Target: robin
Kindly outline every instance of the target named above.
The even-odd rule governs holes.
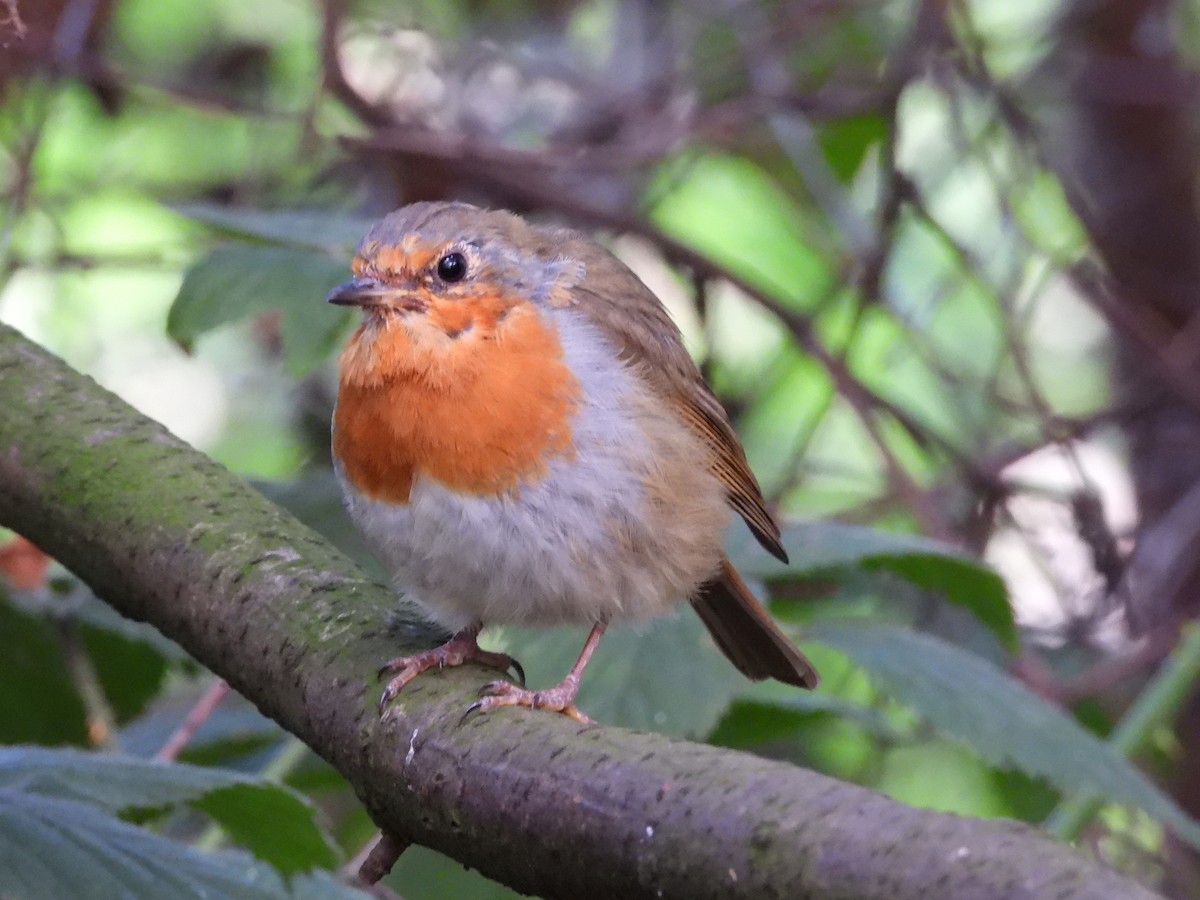
[[[815,669],[784,635],[724,556],[720,540],[733,510],[741,516],[765,549],[786,562],[780,534],[729,420],[682,344],[680,333],[655,295],[615,256],[576,231],[532,225],[514,214],[457,203],[417,203],[393,212],[372,228],[355,252],[352,279],[329,293],[328,302],[359,307],[364,315],[339,359],[340,383],[333,423],[333,458],[350,515],[400,588],[454,635],[440,647],[389,661],[381,708],[420,672],[473,660],[504,670],[518,666],[508,655],[481,650],[476,639],[485,625],[592,625],[579,658],[561,684],[536,691],[502,680],[487,684],[469,711],[514,706],[553,710],[589,722],[574,704],[582,674],[608,623],[656,618],[688,599],[724,654],[744,675],[813,689],[819,680]]]

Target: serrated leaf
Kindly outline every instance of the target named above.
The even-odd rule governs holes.
[[[1194,821],[1118,752],[987,661],[934,638],[899,628],[862,622],[845,623],[817,622],[806,629],[808,637],[837,648],[874,676],[878,684],[946,734],[962,742],[991,763],[1044,778],[1065,792],[1093,792],[1116,802],[1134,806],[1167,823],[1190,842],[1200,845],[1200,823]]]
[[[237,208],[202,203],[174,204],[172,210],[211,227],[224,234],[246,240],[256,240],[269,243],[319,249],[348,258],[373,223],[370,219],[322,210],[268,210]]]
[[[167,333],[183,346],[190,346],[199,336],[219,326],[278,309],[282,314],[282,338],[288,369],[294,374],[303,374],[325,359],[346,327],[350,313],[329,306],[323,301],[330,289],[349,277],[349,260],[337,260],[321,251],[282,246],[231,245],[217,248],[188,270],[168,316]]]
[[[174,763],[167,764],[114,754],[99,754],[76,750],[27,747],[0,747],[0,788],[96,805],[113,812],[135,808],[150,808],[190,801],[210,814],[260,858],[287,872],[309,867],[334,865],[337,859],[332,844],[316,822],[314,808],[301,794],[240,772]],[[273,823],[270,829],[261,828],[264,819]]]
[[[732,666],[722,658],[691,609],[681,608],[679,615],[655,620],[640,626],[610,627],[584,676],[578,701],[580,708],[599,722],[675,735],[707,735],[746,681]],[[576,659],[586,636],[586,629],[527,630],[511,628],[504,631],[505,648],[525,666],[529,685],[540,687],[553,685],[565,676]]]
[[[267,866],[241,854],[204,853],[151,834],[87,803],[0,787],[0,895],[7,900],[40,900],[50,897],[122,898],[156,900],[166,897],[200,897],[236,900],[273,900],[290,895],[279,875]]]
[[[887,532],[871,528],[834,522],[790,523],[783,528],[783,543],[791,561],[786,565],[779,563],[758,549],[745,529],[734,530],[728,542],[730,558],[744,574],[766,580],[781,580],[791,576],[811,576],[854,567],[888,570],[925,589],[938,592],[949,601],[968,609],[993,631],[1008,648],[1015,649],[1018,639],[1017,628],[1004,583],[1000,576],[978,560],[950,546],[919,536]]]
[[[24,747],[0,747],[0,789],[20,788],[30,792],[89,803],[114,811],[161,806],[191,800],[217,789],[256,781],[253,777],[232,771],[156,762],[115,754],[103,754],[71,749]]]

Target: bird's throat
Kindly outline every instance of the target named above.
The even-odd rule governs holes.
[[[339,395],[334,418],[333,450],[351,484],[368,498],[407,504],[416,478],[428,477],[453,490],[480,495],[498,495],[540,480],[554,460],[573,454],[571,423],[581,401],[580,384],[564,361],[557,334],[533,313],[513,317],[499,340],[495,335],[446,344],[442,349],[417,346],[401,329],[371,335],[361,329],[342,356]],[[371,347],[359,345],[372,338]]]

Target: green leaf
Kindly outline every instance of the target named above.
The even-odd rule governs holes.
[[[326,871],[296,874],[290,878],[292,900],[372,900],[373,895],[349,886],[337,880],[334,874]],[[451,893],[443,896],[456,896]]]
[[[581,709],[599,722],[675,735],[707,735],[746,681],[719,653],[691,609],[681,608],[679,615],[655,620],[640,626],[615,626],[608,630],[584,676],[578,701]],[[514,628],[503,631],[506,649],[524,665],[530,686],[543,687],[557,683],[568,673],[585,641],[586,629],[523,630]]]
[[[832,277],[826,260],[810,245],[805,216],[767,172],[744,158],[713,154],[667,168],[650,193],[661,193],[649,214],[665,231],[787,303],[819,296]]]
[[[865,622],[819,623],[808,626],[807,637],[836,647],[873,675],[878,684],[945,733],[967,745],[987,761],[1047,779],[1064,792],[1094,792],[1116,802],[1135,806],[1163,821],[1192,843],[1200,845],[1200,823],[1194,821],[1118,752],[987,661],[934,638],[892,626],[875,625]]]
[[[246,900],[289,896],[280,876],[269,867],[250,858],[233,854],[206,854],[149,833],[87,803],[3,787],[0,791],[0,895],[9,900],[40,900],[51,897],[126,898],[133,900],[161,900],[165,897],[198,897]]]
[[[332,844],[315,820],[315,810],[303,796],[287,788],[239,772],[179,764],[167,764],[114,754],[98,754],[75,750],[22,747],[0,748],[0,790],[10,789],[94,805],[113,812],[129,809],[158,807],[190,801],[208,813],[262,859],[285,872],[337,863]],[[261,827],[264,820],[273,823],[269,829]]]
[[[190,346],[200,335],[219,326],[273,310],[282,311],[282,338],[288,368],[295,375],[303,374],[326,359],[346,327],[350,313],[329,306],[323,301],[329,290],[350,276],[348,261],[336,260],[320,251],[279,246],[230,245],[217,248],[187,272],[166,321],[168,334],[183,346]]]
[[[473,900],[517,900],[522,896],[451,859],[431,849],[414,845],[405,851],[384,883],[403,893],[404,900],[444,900],[448,898],[469,898]]]
[[[55,693],[54,681],[61,679],[63,689],[76,695],[76,687],[64,676],[68,670],[62,654],[63,642],[55,633],[61,622],[68,622],[77,627],[105,694],[121,724],[138,714],[158,692],[168,669],[168,659],[188,659],[183,651],[148,625],[127,620],[96,598],[89,588],[69,575],[54,576],[50,590],[12,592],[11,602],[18,612],[0,609],[0,681],[21,687],[25,702],[40,707],[32,716],[27,710],[18,717],[0,716],[0,743],[32,742],[52,745],[63,741],[24,733],[28,724],[43,718],[47,711],[40,708],[46,699],[40,692],[28,692],[28,683],[38,684],[50,693]],[[70,742],[83,743],[83,708],[76,702],[61,724],[66,726],[71,715],[78,719],[79,736]],[[34,677],[14,673],[7,678],[5,669],[32,662],[42,673]],[[5,705],[4,687],[0,687],[0,708]],[[5,653],[5,645],[10,641],[14,645]],[[30,620],[17,621],[27,615]]]
[[[172,209],[189,218],[210,226],[220,233],[235,238],[289,246],[324,250],[330,254],[349,258],[357,245],[373,224],[372,220],[323,210],[280,210],[274,211],[239,208],[202,203],[173,204]]]
[[[1000,576],[978,560],[950,546],[918,536],[892,533],[866,527],[832,522],[790,523],[783,530],[783,543],[791,561],[786,565],[779,563],[760,550],[745,529],[737,529],[730,536],[728,546],[730,558],[744,574],[766,580],[784,580],[790,577],[829,574],[856,567],[888,570],[922,588],[940,593],[947,600],[968,609],[993,631],[1010,650],[1017,647],[1017,628],[1004,583]]]
[[[285,874],[303,871],[316,867],[328,868],[337,865],[339,857],[331,842],[315,820],[315,809],[302,795],[267,784],[243,784],[209,793],[192,804],[207,813],[220,824],[234,841]]]
[[[88,654],[94,663],[99,680],[106,696],[113,708],[118,723],[126,721],[137,715],[158,694],[168,670],[167,661],[150,644],[126,638],[117,633],[93,628],[84,628],[83,633]]]
[[[31,747],[0,747],[0,789],[17,788],[50,796],[90,803],[114,812],[132,808],[148,808],[192,800],[219,788],[254,782],[254,777],[231,771],[157,762],[115,754],[103,754],[71,749],[54,749]]]
[[[831,168],[841,182],[850,182],[868,151],[888,137],[888,120],[877,114],[850,116],[823,124],[819,131],[818,140]]]
[[[59,646],[48,623],[39,617],[15,608],[0,593],[0,743],[34,742],[43,744],[82,743],[87,739],[83,707],[66,672]]]

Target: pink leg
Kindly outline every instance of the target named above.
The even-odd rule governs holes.
[[[600,622],[594,625],[577,660],[566,677],[556,686],[545,690],[533,691],[506,681],[495,681],[485,685],[481,692],[484,696],[467,709],[467,715],[473,712],[487,712],[503,706],[519,706],[560,712],[582,723],[589,724],[593,721],[578,709],[574,702],[578,692],[582,674],[605,631],[606,623]]]
[[[507,654],[485,651],[479,647],[476,639],[483,625],[477,623],[457,633],[441,646],[408,656],[395,658],[380,668],[379,675],[398,673],[388,683],[384,690],[379,703],[381,711],[409,682],[428,669],[458,666],[470,661],[476,661],[503,671],[514,669],[524,683],[524,672],[519,663]]]

